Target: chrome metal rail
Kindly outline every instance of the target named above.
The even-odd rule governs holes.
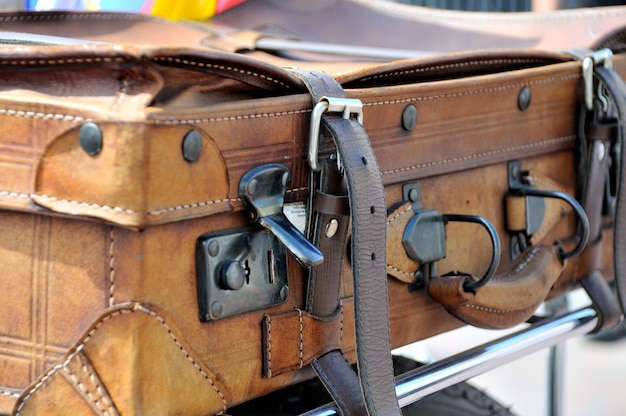
[[[535,323],[523,330],[488,343],[418,368],[396,378],[396,393],[401,407],[406,406],[428,395],[464,381],[527,355],[560,343],[572,337],[588,333],[596,327],[598,320],[597,312],[591,307],[587,307],[553,318],[547,318]],[[301,416],[331,416],[339,414],[337,409],[332,403],[306,413]]]

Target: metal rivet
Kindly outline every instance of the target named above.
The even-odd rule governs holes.
[[[530,105],[531,99],[531,92],[529,87],[525,85],[520,91],[518,95],[518,107],[521,111],[525,111]]]
[[[405,107],[402,114],[402,126],[405,130],[409,131],[413,129],[416,125],[417,121],[417,111],[414,105],[410,104]]]
[[[419,193],[417,189],[413,188],[409,190],[409,194],[408,194],[410,202],[417,202],[419,198]]]
[[[101,130],[97,124],[90,122],[82,125],[79,130],[78,135],[79,142],[81,146],[86,153],[91,156],[97,155],[101,151],[103,143],[103,135]]]
[[[213,240],[209,242],[208,247],[208,254],[213,257],[217,256],[219,252],[219,244],[217,241]]]
[[[213,317],[218,318],[222,315],[223,311],[223,307],[221,303],[218,301],[214,301],[211,306],[211,312],[213,316]]]
[[[191,130],[184,136],[182,144],[182,151],[184,159],[189,162],[194,162],[198,160],[202,152],[203,142],[201,134],[196,130]]]
[[[325,234],[327,238],[332,238],[336,233],[338,229],[338,221],[334,218],[330,220],[326,226]]]
[[[288,286],[283,286],[281,289],[279,294],[282,301],[286,301],[288,299],[290,291]]]

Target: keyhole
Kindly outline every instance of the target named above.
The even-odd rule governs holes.
[[[246,284],[248,284],[250,283],[250,279],[251,269],[250,269],[248,260],[245,260],[244,263],[244,271],[246,280]]]

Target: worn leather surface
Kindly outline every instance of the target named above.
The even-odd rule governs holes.
[[[317,317],[300,309],[275,315],[266,315],[263,320],[264,358],[264,377],[270,377],[275,376],[287,371],[292,371],[303,368],[311,363],[314,359],[334,350],[343,350],[342,339],[354,337],[354,310],[345,308],[341,304],[339,309],[333,315],[326,317]],[[296,336],[284,336],[284,334],[299,334]]]
[[[558,247],[534,247],[524,252],[512,266],[512,271],[497,274],[484,286],[473,292],[466,291],[462,285],[467,281],[474,281],[475,277],[454,273],[444,275],[431,279],[428,288],[429,294],[438,301],[451,313],[465,322],[481,328],[497,329],[506,328],[522,323],[530,317],[537,308],[546,298],[552,286],[560,276],[563,268],[563,264],[559,256]]]
[[[175,413],[206,415],[206,409],[220,408],[225,411],[227,390],[216,375],[202,363],[186,343],[181,333],[162,312],[147,305],[134,303],[120,305],[106,311],[79,340],[59,362],[44,373],[42,378],[23,392],[15,408],[15,415],[65,414],[139,414],[169,415]]]
[[[228,407],[313,375],[305,369],[262,379],[262,315],[285,313],[304,306],[303,274],[297,263],[289,261],[290,297],[284,305],[206,324],[197,319],[194,266],[195,239],[203,233],[237,228],[247,224],[236,190],[241,175],[252,166],[272,162],[286,163],[294,175],[287,202],[303,201],[307,185],[303,132],[309,131],[310,97],[293,74],[263,62],[203,49],[187,49],[199,33],[160,22],[155,30],[152,20],[96,21],[71,15],[32,21],[14,15],[3,22],[25,31],[39,27],[42,32],[64,36],[93,33],[92,39],[128,41],[154,35],[167,46],[145,47],[102,45],[51,47],[1,47],[0,116],[3,122],[0,203],[4,210],[0,220],[1,315],[12,318],[0,320],[0,367],[0,405],[8,414],[22,395],[23,411],[41,406],[51,413],[61,391],[79,408],[92,411],[94,406],[55,369],[81,343],[92,326],[122,303],[135,302],[157,311],[204,373],[216,375]],[[548,176],[574,190],[573,152],[581,65],[561,53],[491,51],[455,54],[392,63],[371,68],[363,62],[329,70],[346,86],[347,95],[364,101],[365,125],[381,169],[387,204],[401,200],[401,184],[419,180],[425,208],[485,215],[505,236],[501,194],[506,187],[506,161],[521,158],[522,168]],[[111,361],[107,353],[134,342],[145,361],[137,362],[137,375],[193,374],[179,379],[197,383],[208,413],[222,412],[225,404],[181,351],[155,316],[138,311],[113,318],[95,334],[108,334],[105,341],[89,343],[88,368],[95,368],[112,402],[136,406],[134,390],[119,391],[129,385],[110,381],[103,370]],[[401,345],[463,325],[423,292],[408,293],[405,283],[388,280],[392,347]],[[441,266],[456,264],[468,273],[479,274],[490,255],[484,244],[469,244],[472,231],[450,229],[451,255]],[[82,155],[73,138],[78,127],[89,119],[105,127],[105,152],[100,160]],[[189,127],[201,132],[206,150],[197,166],[180,160],[180,135]],[[403,130],[400,120],[405,106],[415,104],[418,116],[414,130]],[[572,260],[554,286],[556,291],[568,290],[576,281]],[[339,291],[345,308],[353,308],[352,280],[344,277]],[[551,231],[549,239],[571,236],[573,227],[569,216]],[[612,275],[611,239],[607,231],[601,269]],[[532,98],[529,109],[520,112],[516,97],[523,86],[530,87]],[[157,397],[169,397],[131,378],[122,380]],[[353,336],[341,341],[350,361],[355,362]],[[162,355],[174,355],[171,368],[153,368]],[[128,202],[137,213],[132,223],[126,222],[127,213],[117,211]],[[622,76],[626,71],[625,59],[618,55],[613,65]],[[141,143],[126,156],[121,150],[137,137]],[[107,170],[92,169],[90,179],[72,171],[104,166]],[[115,153],[135,168],[115,166]],[[152,211],[167,215],[166,221],[150,221]],[[143,195],[129,195],[146,184]],[[155,345],[140,339],[163,339]],[[77,373],[78,361],[71,361],[72,372]],[[167,182],[152,182],[147,173]],[[51,384],[40,383],[48,373]],[[225,187],[216,179],[228,177]],[[203,170],[215,171],[205,178]]]

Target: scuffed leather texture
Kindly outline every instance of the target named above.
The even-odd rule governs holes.
[[[106,311],[58,363],[47,371],[32,385],[23,392],[15,408],[15,415],[64,415],[137,414],[168,415],[175,414],[202,415],[215,410],[225,411],[227,390],[216,375],[202,364],[201,359],[194,354],[179,331],[162,312],[150,306],[135,303],[119,305]]]
[[[194,255],[196,238],[204,233],[238,228],[247,224],[236,190],[241,175],[251,167],[270,162],[286,163],[293,175],[286,202],[303,201],[307,190],[306,137],[312,103],[301,82],[292,74],[268,63],[198,47],[206,33],[159,20],[102,15],[53,14],[30,20],[21,14],[2,15],[2,28],[114,42],[160,43],[164,46],[94,45],[57,47],[1,46],[0,85],[1,153],[0,226],[0,316],[0,342],[0,412],[10,412],[23,403],[23,411],[40,406],[50,413],[67,414],[63,408],[51,409],[66,398],[88,414],[111,401],[122,414],[121,401],[140,408],[135,392],[144,389],[153,397],[162,397],[143,377],[183,373],[208,402],[205,413],[222,412],[224,403],[188,356],[215,382],[229,407],[313,375],[305,369],[263,379],[261,320],[265,314],[282,314],[304,306],[304,273],[293,260],[287,264],[291,295],[284,305],[204,324],[197,317]],[[580,65],[561,53],[491,51],[443,55],[373,67],[365,62],[324,65],[347,87],[347,95],[364,101],[365,126],[382,172],[386,202],[401,200],[402,183],[419,180],[425,206],[443,211],[485,215],[505,235],[501,195],[506,186],[506,161],[521,158],[523,169],[549,176],[571,190],[576,176],[573,160]],[[461,323],[423,292],[408,293],[405,283],[388,280],[392,347],[398,346],[458,327]],[[466,272],[479,275],[490,256],[488,244],[467,244],[471,231],[450,230],[451,255],[441,265],[459,264]],[[96,401],[89,402],[65,371],[53,370],[68,359],[103,316],[110,316],[67,367],[79,380],[84,367],[106,387]],[[102,158],[85,156],[72,138],[86,120],[101,124],[106,132]],[[122,351],[132,344],[138,347],[134,364],[140,379],[110,382],[114,369],[104,347],[129,359]],[[196,166],[182,161],[179,146],[186,128],[199,130],[206,148]],[[339,292],[345,309],[354,308],[350,265],[346,264]],[[563,292],[576,284],[571,260],[551,293]],[[418,116],[416,129],[404,130],[400,121],[405,106],[416,105]],[[574,228],[569,217],[560,223],[546,238],[570,237]],[[517,109],[517,95],[523,86],[531,87],[532,101],[527,111]],[[611,275],[612,243],[608,232],[601,266]],[[355,362],[353,336],[342,342],[348,360]],[[613,66],[623,75],[626,71],[624,57],[616,56]],[[129,302],[143,309],[118,315],[112,310],[127,310]],[[137,212],[132,222],[126,221],[125,208]],[[117,166],[113,154],[133,166]],[[151,219],[151,212],[162,212],[163,221]],[[151,180],[149,176],[168,179],[164,185]],[[89,393],[100,383],[90,377]],[[78,169],[87,169],[93,177],[82,177]],[[502,267],[510,267],[506,247]],[[173,330],[170,336],[158,316]],[[122,388],[129,399],[120,400]],[[165,363],[159,355],[173,357]],[[49,373],[48,383],[38,384]],[[184,347],[185,355],[172,337]]]
[[[354,311],[350,309],[345,309],[342,304],[335,314],[323,318],[314,316],[300,309],[276,315],[265,315],[262,323],[263,337],[264,377],[272,377],[288,371],[292,371],[303,368],[311,363],[314,359],[334,350],[342,350],[349,351],[349,347],[343,345],[344,339],[352,339],[354,335]]]
[[[530,317],[537,308],[546,298],[552,286],[560,276],[564,265],[560,259],[558,247],[534,247],[526,251],[512,266],[511,271],[496,275],[484,286],[479,288],[474,292],[466,291],[463,286],[466,281],[476,281],[472,276],[454,273],[436,277],[431,280],[428,287],[429,294],[441,303],[452,314],[463,321],[478,327],[492,329],[498,329],[507,328],[522,323]]]

